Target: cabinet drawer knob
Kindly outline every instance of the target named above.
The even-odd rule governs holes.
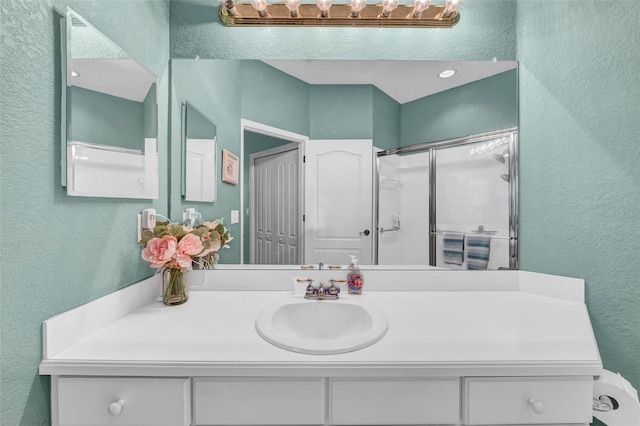
[[[531,407],[534,413],[539,414],[543,414],[545,410],[545,407],[543,403],[537,401],[533,398],[529,398],[527,401],[528,403]]]
[[[120,414],[122,410],[124,404],[124,400],[123,399],[119,399],[119,400],[110,404],[108,408],[108,413],[112,416],[116,416]]]

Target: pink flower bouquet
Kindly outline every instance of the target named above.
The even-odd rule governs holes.
[[[154,230],[144,230],[139,244],[143,247],[142,258],[149,262],[149,266],[153,268],[169,268],[190,269],[195,264],[207,267],[207,259],[219,259],[218,251],[222,248],[229,248],[228,243],[233,239],[223,224],[222,219],[205,222],[193,226],[170,222],[158,222]]]
[[[184,284],[182,271],[192,269],[194,264],[204,269],[212,268],[219,257],[218,251],[222,248],[229,248],[228,244],[232,239],[228,230],[224,227],[222,219],[209,222],[198,223],[193,226],[170,222],[158,222],[154,230],[143,230],[139,244],[143,247],[141,255],[143,259],[149,262],[149,266],[153,268],[165,268],[165,273],[169,275],[168,282],[164,291],[164,304],[177,304],[184,303],[188,298],[187,290]]]

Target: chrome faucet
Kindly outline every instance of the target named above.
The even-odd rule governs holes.
[[[308,280],[309,282],[308,286],[307,286],[304,298],[311,300],[335,300],[339,298],[340,289],[334,283],[347,282],[344,280],[339,280],[331,279],[330,281],[331,285],[327,288],[324,287],[324,283],[322,281],[317,287],[313,287],[312,280]]]
[[[319,270],[322,270],[324,268],[324,264],[321,262],[319,262]]]

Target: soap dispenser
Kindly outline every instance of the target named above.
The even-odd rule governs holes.
[[[361,294],[364,282],[364,278],[361,272],[357,263],[358,262],[356,256],[350,255],[351,261],[348,267],[349,271],[347,278],[348,294]]]

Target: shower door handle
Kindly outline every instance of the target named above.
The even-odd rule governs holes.
[[[368,236],[370,233],[371,232],[367,229],[363,230],[365,231],[359,232],[360,237],[361,236]]]

